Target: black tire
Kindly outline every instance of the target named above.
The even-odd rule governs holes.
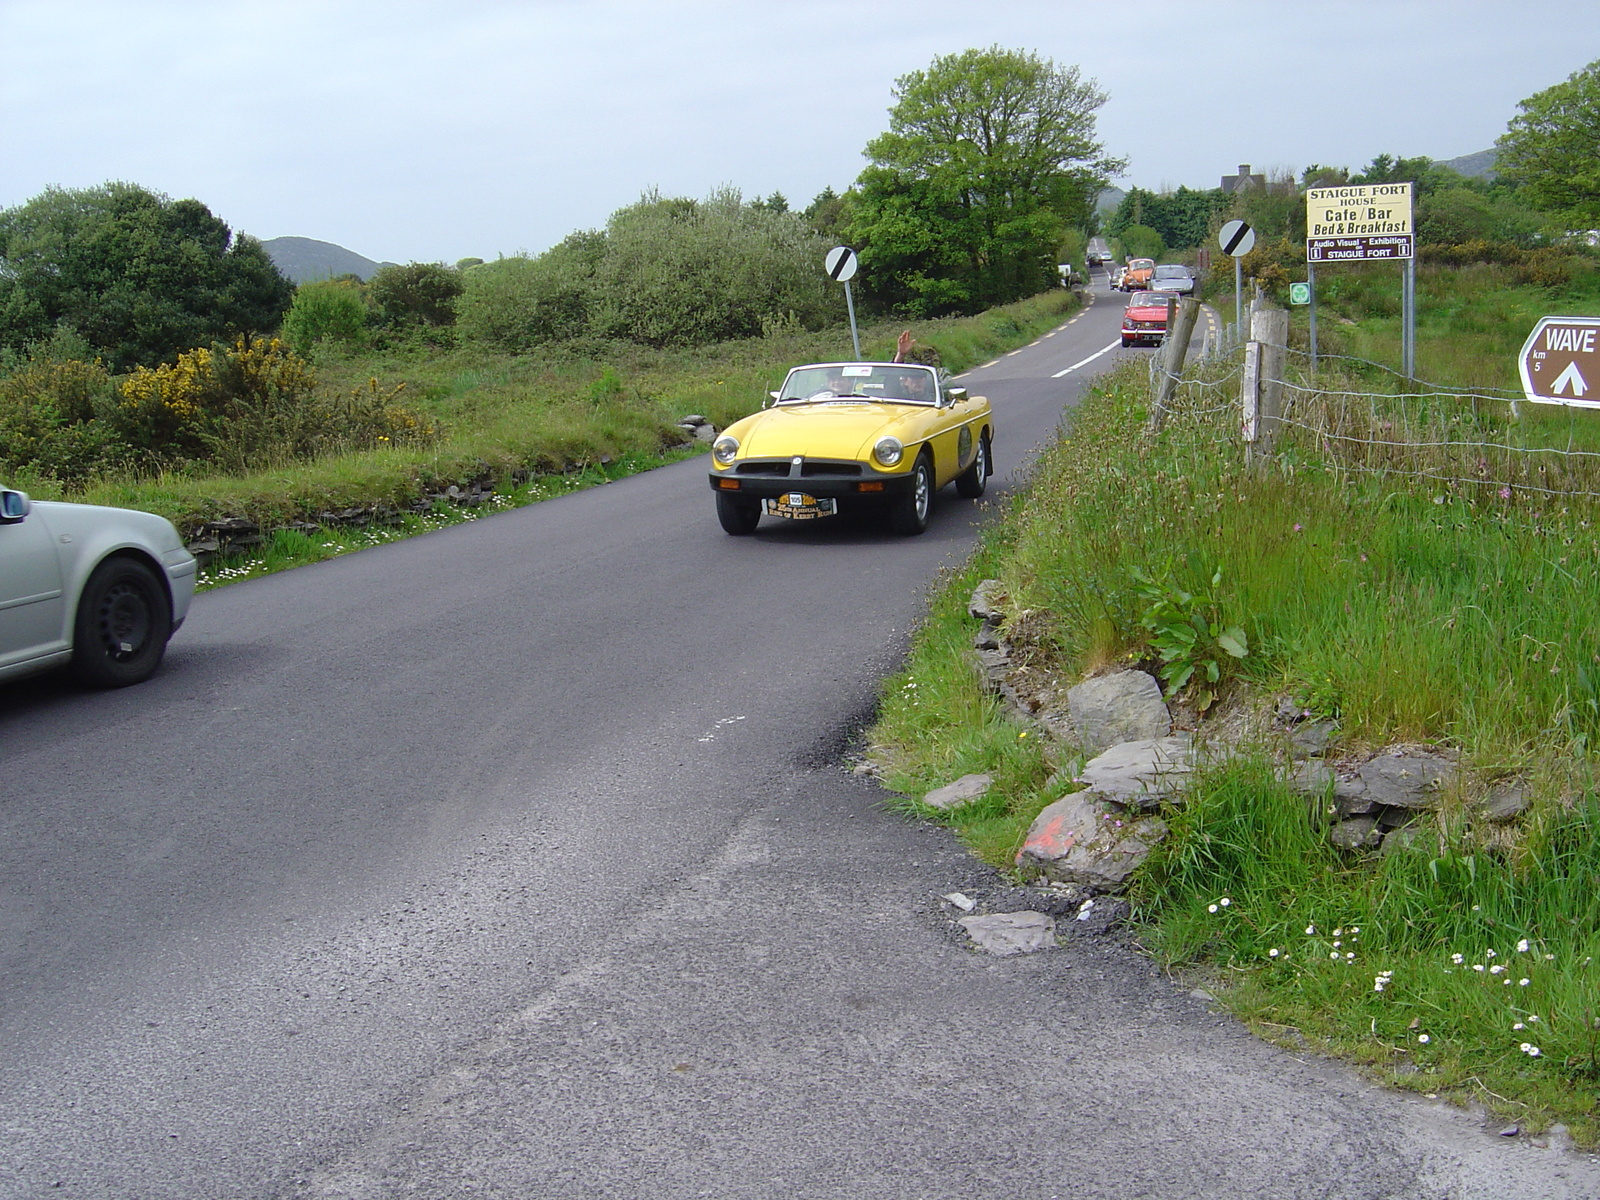
[[[92,686],[110,688],[127,686],[147,680],[158,668],[171,633],[171,606],[166,590],[153,571],[138,560],[115,557],[100,564],[91,575],[80,598],[75,618],[72,671],[80,680]]]
[[[890,526],[895,533],[904,536],[920,535],[927,527],[933,500],[934,476],[927,454],[919,456],[912,470],[912,484],[903,497],[896,499],[890,513]]]
[[[990,449],[988,435],[978,437],[977,452],[972,463],[967,470],[957,477],[955,484],[958,495],[967,499],[975,499],[982,496],[985,490],[987,479],[992,472]]]
[[[728,535],[743,536],[752,534],[756,529],[761,516],[761,506],[758,500],[718,492],[716,496],[718,520]]]

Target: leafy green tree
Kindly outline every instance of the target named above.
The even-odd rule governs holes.
[[[460,270],[437,263],[412,262],[403,266],[391,265],[381,267],[368,282],[368,294],[387,324],[400,327],[417,326],[443,327],[453,325],[456,319],[455,302],[464,289]]]
[[[1507,132],[1497,140],[1496,170],[1502,178],[1518,186],[1531,203],[1579,229],[1600,228],[1600,124],[1600,61],[1596,61],[1554,86],[1519,103],[1520,114],[1510,121]]]
[[[14,349],[46,338],[60,325],[76,330],[117,371],[173,358],[182,350],[240,334],[275,330],[291,299],[294,286],[279,273],[256,238],[237,236],[201,202],[191,199],[175,201],[132,184],[115,182],[81,190],[50,189],[18,207],[0,211],[0,344]]]
[[[1166,245],[1159,231],[1149,226],[1138,224],[1130,224],[1122,228],[1118,236],[1127,257],[1161,258],[1165,255]]]
[[[282,337],[296,353],[306,357],[312,356],[318,344],[325,341],[346,344],[358,343],[364,335],[367,318],[367,305],[363,299],[359,282],[340,280],[325,280],[304,283],[297,288],[289,310],[282,322]]]
[[[1094,82],[1033,53],[994,47],[938,57],[926,71],[913,71],[896,81],[889,131],[870,141],[865,152],[872,163],[860,178],[849,231],[863,258],[863,286],[877,301],[925,315],[975,310],[1044,290],[1057,280],[1056,250],[1068,225],[1085,225],[1101,187],[1124,163],[1104,156],[1095,135],[1095,113],[1108,98]]]

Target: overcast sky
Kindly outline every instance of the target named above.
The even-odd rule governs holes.
[[[944,54],[993,45],[1030,51],[1080,69],[1111,95],[1097,122],[1106,151],[1131,162],[1119,185],[1211,187],[1242,163],[1297,172],[1310,162],[1361,167],[1379,152],[1449,158],[1491,147],[1522,100],[1600,57],[1596,0],[1343,0],[1334,4],[1288,0],[914,0],[658,0],[259,0],[0,0],[0,208],[18,205],[52,185],[73,188],[124,179],[176,198],[197,197],[235,229],[264,238],[296,234],[337,243],[377,261],[445,261],[543,250],[574,230],[597,227],[647,189],[698,198],[728,183],[752,197],[780,190],[798,208],[827,186],[843,191],[862,169],[864,144],[886,127],[894,79]]]

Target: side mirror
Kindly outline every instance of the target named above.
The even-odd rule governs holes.
[[[780,398],[781,393],[778,391],[769,391],[768,394],[769,399],[761,405],[763,408],[768,407],[777,402]]]
[[[952,405],[966,401],[968,397],[967,389],[963,387],[951,387],[946,389],[945,395],[948,401]]]
[[[8,489],[0,490],[0,524],[16,524],[25,519],[31,509],[31,502],[26,493]]]

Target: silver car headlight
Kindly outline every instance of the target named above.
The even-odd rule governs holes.
[[[904,448],[900,440],[892,436],[885,436],[876,443],[872,452],[874,459],[884,467],[893,467],[903,458]]]
[[[712,456],[719,465],[728,466],[733,462],[739,452],[739,443],[737,439],[724,433],[713,442]]]

